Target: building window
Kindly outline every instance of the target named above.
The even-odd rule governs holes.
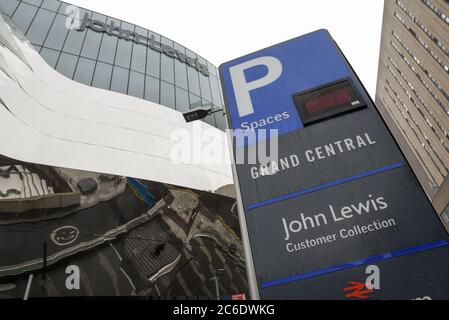
[[[174,85],[163,81],[161,81],[160,98],[160,103],[165,106],[175,109],[175,89]]]
[[[25,2],[33,5],[39,7],[41,5],[42,1],[43,0],[22,0]]]
[[[407,14],[414,23],[420,27],[422,31],[426,33],[431,40],[436,43],[445,54],[449,56],[449,50],[442,42],[438,40],[426,26],[422,24],[420,20],[415,17],[405,6],[400,0],[396,0],[396,2],[401,9]]]
[[[113,71],[110,90],[121,93],[126,94],[127,92],[128,86],[129,70],[127,69],[115,66],[113,69]]]
[[[2,2],[0,6],[4,13],[9,17],[12,15],[18,6],[19,5],[19,1],[17,0],[2,0]]]
[[[92,81],[94,71],[95,67],[95,61],[90,59],[83,58],[81,57],[78,62],[75,73],[74,78],[74,80],[79,82],[90,86]]]
[[[161,57],[161,79],[167,82],[174,84],[174,60],[176,59],[166,56],[168,55],[162,54]],[[173,42],[163,37],[161,37],[161,41],[162,45],[167,45],[171,47],[173,47]]]
[[[182,112],[188,111],[189,109],[189,96],[187,91],[178,87],[176,87],[176,110]]]
[[[123,39],[119,39],[118,42],[116,55],[114,64],[121,67],[129,69],[130,67],[131,58],[131,54],[133,42]],[[129,25],[122,23],[122,27],[124,30],[134,30],[134,28],[130,29],[129,29]]]
[[[44,0],[42,3],[41,7],[49,10],[55,12],[57,12],[61,4],[61,2],[56,0]]]
[[[146,76],[145,83],[145,99],[159,104],[160,102],[160,80],[150,76]]]
[[[211,77],[210,78],[211,89],[212,95],[212,101],[214,105],[218,106],[222,106],[219,83],[218,79],[213,76]]]
[[[190,68],[187,68],[188,72],[188,83],[189,91],[196,95],[200,96],[201,95],[200,90],[200,86],[198,72],[192,68],[188,67]]]
[[[420,141],[423,148],[429,155],[431,160],[442,176],[446,176],[448,167],[447,169],[444,162],[441,158],[440,155],[433,145],[430,142],[418,123],[415,117],[406,106],[406,105],[399,96],[397,92],[392,88],[391,84],[387,80],[388,90],[385,86],[385,89],[395,103],[407,122],[409,126],[414,132],[419,141]],[[399,100],[399,104],[395,102]],[[392,92],[394,96],[394,99],[391,93]]]
[[[32,22],[32,21],[38,10],[39,9],[35,7],[26,3],[22,2],[19,6],[14,13],[14,14],[11,19],[14,22],[15,26],[25,34]]]
[[[201,92],[203,100],[204,98],[209,103],[212,101],[211,90],[210,86],[209,77],[207,77],[200,73],[198,73],[199,75]]]
[[[109,35],[107,33],[103,33],[102,36],[101,44],[98,57],[98,60],[104,62],[108,63],[113,64],[115,56],[118,41],[118,37]],[[113,20],[114,22],[116,26],[120,26],[121,22],[120,21],[116,21],[108,18],[106,23],[110,25]]]
[[[188,90],[187,69],[188,68],[186,64],[181,62],[177,59],[174,60],[175,72],[175,85],[185,90]],[[185,55],[185,48],[177,44],[175,44],[174,49],[180,52]]]
[[[215,117],[217,128],[221,130],[225,130],[227,128],[226,121],[226,114],[223,112],[217,112],[216,114],[215,112]]]
[[[79,55],[81,51],[85,36],[86,36],[87,30],[81,31],[83,32],[73,29],[68,31],[68,35],[65,42],[63,50],[65,52],[77,55]],[[74,22],[77,23],[81,23],[79,22]]]
[[[449,25],[449,16],[444,13],[441,9],[437,7],[429,0],[421,0],[422,4],[423,3],[429,8],[444,22]],[[447,0],[444,1],[448,2]]]
[[[59,57],[59,51],[54,50],[46,48],[42,48],[41,52],[40,53],[44,60],[53,68],[55,68],[57,61]]]
[[[430,47],[410,26],[406,23],[404,19],[402,19],[400,15],[395,12],[394,16],[412,35],[421,45],[432,57],[448,74],[449,72],[449,66],[443,61],[440,58]],[[395,34],[394,30],[392,34]]]
[[[131,69],[139,72],[144,73],[146,72],[146,59],[147,49],[145,45],[143,44],[133,43],[131,62]],[[136,27],[136,28],[135,32],[142,36],[147,37],[147,33],[146,31]]]
[[[67,78],[72,79],[73,77],[78,58],[77,56],[66,53],[62,53],[57,64],[56,70],[67,77]]]
[[[102,36],[103,35],[99,33],[91,30],[88,30],[86,35],[81,53],[81,56],[92,59],[97,59],[99,51]]]
[[[46,39],[44,45],[46,47],[60,51],[61,51],[65,40],[69,31],[66,25],[66,21],[67,17],[60,14],[57,14],[52,26]]]
[[[144,74],[138,72],[132,71],[131,70],[130,74],[128,90],[128,94],[135,97],[139,98],[143,98],[144,96],[144,82],[145,78]]]
[[[191,93],[189,94],[190,108],[190,109],[194,109],[202,106],[202,102],[200,97]]]
[[[110,86],[111,79],[112,73],[112,65],[100,62],[97,62],[95,69],[94,77],[92,83],[93,86],[104,89],[109,90]]]
[[[429,86],[422,78],[421,76],[405,56],[393,42],[389,42],[395,50],[401,57],[415,74],[420,81],[426,88],[438,104],[445,112],[449,116],[449,110],[440,100]],[[422,70],[439,90],[442,95],[449,101],[449,95],[435,79],[423,65],[420,61],[402,41],[393,31],[393,34],[398,41],[401,45],[414,60]]]

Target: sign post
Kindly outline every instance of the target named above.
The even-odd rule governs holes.
[[[247,266],[252,299],[420,299],[425,298],[440,299],[449,298],[449,238],[447,233],[405,158],[360,81],[327,31],[320,30],[221,64],[220,72],[229,126],[234,132],[231,144],[241,227],[248,261]]]

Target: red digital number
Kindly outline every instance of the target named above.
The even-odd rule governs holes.
[[[328,93],[320,97],[306,102],[305,106],[309,114],[317,113],[336,107],[349,103],[353,100],[353,97],[348,89],[349,88],[343,88],[332,92]]]

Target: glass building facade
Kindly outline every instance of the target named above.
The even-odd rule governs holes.
[[[157,33],[123,21],[55,0],[0,0],[0,7],[3,12],[26,37],[50,66],[68,78],[87,85],[126,94],[150,101],[183,112],[201,106],[211,106],[215,109],[223,109],[223,100],[216,67],[196,53],[173,41]],[[207,117],[204,121],[222,130],[227,126],[223,112],[218,112]]]

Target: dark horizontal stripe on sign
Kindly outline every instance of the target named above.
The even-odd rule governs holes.
[[[299,191],[281,196],[273,198],[269,200],[264,201],[248,205],[245,210],[252,210],[257,208],[275,203],[294,198],[335,186],[365,178],[366,177],[374,175],[388,171],[399,168],[405,165],[401,162],[395,163],[376,169],[357,174],[352,176],[340,179],[325,183],[309,188]]]
[[[435,242],[391,252],[380,255],[374,256],[359,260],[323,269],[313,271],[288,277],[272,281],[262,283],[261,288],[263,289],[303,280],[327,274],[351,268],[363,265],[370,264],[377,262],[407,255],[419,252],[442,247],[446,246],[449,244],[447,240],[444,240]]]

